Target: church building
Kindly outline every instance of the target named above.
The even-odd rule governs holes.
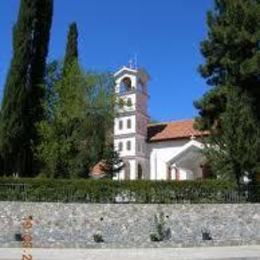
[[[117,180],[134,180],[138,179],[157,180],[191,180],[206,177],[205,164],[205,158],[201,152],[204,146],[201,140],[207,133],[199,131],[193,128],[194,120],[190,120],[162,123],[150,124],[147,108],[149,95],[148,94],[148,89],[149,76],[144,70],[131,68],[127,67],[123,67],[114,74],[115,80],[115,91],[117,98],[117,113],[114,122],[114,148],[119,154],[126,166],[113,178]]]

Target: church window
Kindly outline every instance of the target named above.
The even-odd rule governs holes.
[[[123,109],[122,108],[124,107],[124,100],[123,99],[119,99],[119,108]]]
[[[123,121],[121,119],[119,122],[119,130],[122,130],[123,128]]]
[[[131,149],[131,141],[127,141],[127,150],[130,151]]]
[[[123,150],[123,143],[121,142],[119,142],[118,146],[118,150],[121,151]]]
[[[128,98],[126,104],[128,107],[132,107],[132,99],[130,98]]]
[[[131,119],[128,119],[127,122],[127,128],[130,129],[131,129]]]

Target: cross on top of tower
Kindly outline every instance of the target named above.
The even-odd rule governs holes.
[[[137,60],[137,55],[135,55],[133,59],[132,57],[128,62],[128,67],[127,65],[128,68],[137,70],[138,69]]]

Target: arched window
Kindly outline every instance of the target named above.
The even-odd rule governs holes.
[[[122,93],[122,94],[127,92],[131,90],[132,88],[132,83],[130,78],[129,77],[125,77],[125,79],[124,77],[120,84],[120,93]]]
[[[131,119],[128,119],[127,122],[127,128],[130,129],[131,129],[132,126],[131,125],[132,122]]]
[[[120,109],[124,108],[124,100],[121,98],[120,97],[118,104]]]
[[[123,128],[123,121],[121,119],[119,122],[119,130],[122,130]]]
[[[127,141],[127,150],[130,151],[131,149],[131,141]]]
[[[121,142],[119,142],[118,146],[118,150],[121,151],[123,150],[123,143]]]
[[[127,107],[132,107],[132,99],[130,98],[128,98],[126,103]]]
[[[137,179],[140,180],[143,178],[142,166],[138,163],[138,170],[137,175]]]

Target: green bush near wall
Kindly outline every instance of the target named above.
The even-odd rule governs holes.
[[[173,181],[123,181],[101,180],[84,180],[86,179],[72,180],[42,179],[20,179],[0,178],[0,200],[5,201],[21,201],[44,202],[60,202],[99,203],[212,203],[239,202],[244,199],[232,183],[226,181],[212,180],[190,181],[183,181],[179,182]]]

